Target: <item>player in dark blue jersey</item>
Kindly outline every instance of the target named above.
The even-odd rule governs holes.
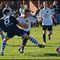
[[[1,28],[0,29],[0,33],[2,40],[4,39],[4,35]],[[0,6],[0,20],[3,16],[2,11],[2,6]]]
[[[32,41],[33,43],[37,44],[37,46],[39,46],[40,48],[44,48],[45,46],[38,43],[37,41],[31,37],[28,36],[24,31],[18,28],[18,26],[23,27],[23,28],[28,28],[28,26],[24,24],[20,23],[16,20],[16,18],[12,16],[10,16],[10,14],[9,14],[9,10],[6,9],[4,12],[4,17],[3,17],[0,19],[0,27],[3,29],[3,31],[7,33],[7,35],[5,36],[5,38],[2,43],[2,41],[1,52],[0,55],[2,55],[3,56],[4,55],[3,53],[6,46],[6,42],[7,42],[7,40],[9,40],[10,38],[13,38],[16,34],[17,36],[21,36]],[[17,26],[17,25],[19,25]],[[20,50],[19,50],[20,51]]]

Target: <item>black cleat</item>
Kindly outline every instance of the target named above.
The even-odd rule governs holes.
[[[44,45],[39,45],[41,44],[37,45],[40,47],[38,48],[44,48],[46,46]]]
[[[21,53],[25,52],[24,51],[24,46],[22,46],[17,50]]]
[[[45,45],[41,45],[38,47],[43,48],[45,47]]]
[[[4,55],[1,51],[0,56],[4,56]]]

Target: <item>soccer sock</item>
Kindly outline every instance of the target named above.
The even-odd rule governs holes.
[[[52,35],[52,33],[49,33],[48,36]]]
[[[27,39],[23,39],[22,45],[24,45],[25,46],[27,42]]]
[[[30,41],[36,44],[38,45],[36,46],[40,46],[40,45],[34,38],[30,37],[29,36]]]
[[[46,36],[47,35],[43,34],[43,41],[46,42]]]
[[[2,44],[1,49],[1,53],[3,53],[6,46],[6,42],[3,41]]]
[[[1,34],[2,41],[4,38],[4,34]]]

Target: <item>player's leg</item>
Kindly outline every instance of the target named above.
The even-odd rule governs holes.
[[[38,43],[34,38],[30,37],[25,33],[23,36],[25,39],[29,39],[32,43],[38,44],[36,45],[40,47],[40,48],[44,48],[45,46]],[[20,52],[21,53],[23,53],[24,49],[24,45],[23,47],[18,49]]]
[[[49,32],[48,37],[50,41],[51,38],[50,37],[52,34],[52,26],[49,26],[48,29]]]
[[[11,32],[9,33],[7,33],[2,43],[1,50],[1,54],[0,55],[3,55],[4,50],[6,46],[6,42],[11,38],[15,36],[15,33]]]
[[[28,40],[28,39],[23,38],[23,41],[19,49],[17,49],[21,52],[19,53],[23,53],[24,51],[24,47],[25,47]]]
[[[46,43],[46,30],[43,30],[43,39],[45,45]]]
[[[21,52],[19,53],[23,53],[24,49],[24,46],[26,46],[26,44],[28,40],[29,39],[25,39],[22,37],[23,40],[21,45],[19,49],[18,50]],[[29,32],[31,31],[25,33],[29,35],[31,33]],[[22,51],[20,51],[20,50],[21,50]]]
[[[48,37],[50,41],[51,38],[52,32],[53,31],[49,31]]]
[[[23,40],[22,45],[24,45],[25,46],[28,40],[29,39],[25,39],[22,37]],[[30,35],[30,31],[29,31],[27,32],[25,33],[29,35]]]
[[[40,45],[34,38],[30,37],[26,34],[25,34],[22,36],[26,39],[29,39],[31,42],[37,44],[39,46]]]
[[[30,36],[23,31],[24,30],[18,29],[16,33],[16,35],[21,36],[25,39],[27,39],[28,41],[28,39],[33,43],[37,44],[37,46],[41,47],[39,48],[44,48],[45,46],[44,45],[40,45],[34,38],[30,37],[28,37]],[[21,48],[17,49],[22,53],[23,53],[24,45],[23,48],[19,49]]]
[[[5,37],[2,43],[1,47],[1,51],[0,55],[4,56],[2,55],[5,55],[3,53],[6,46],[6,43],[8,39],[9,41],[9,37],[5,36]]]
[[[43,39],[45,45],[46,43],[46,31],[47,27],[46,26],[42,26],[43,30]]]
[[[0,27],[0,34],[3,41],[4,38],[4,34],[2,33],[2,29]]]
[[[33,43],[37,44],[37,46],[41,47],[41,48],[45,46],[41,46],[34,38],[30,37],[25,33],[23,36],[25,39],[28,39]]]
[[[16,33],[16,35],[21,36],[25,39],[28,39],[33,43],[37,44],[39,46],[41,45],[33,38],[28,36],[30,35],[26,34],[23,30],[18,29]]]
[[[26,46],[27,40],[28,42],[28,39],[24,39],[23,37],[22,45]]]

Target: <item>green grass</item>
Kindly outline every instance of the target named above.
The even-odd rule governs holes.
[[[19,37],[15,36],[15,37],[11,39],[7,42],[8,46],[7,45],[4,52],[4,56],[0,56],[0,59],[60,59],[60,54],[56,52],[56,46],[59,46],[60,44],[60,25],[58,26],[53,26],[53,33],[51,37],[51,40],[48,40],[48,30],[46,35],[47,39],[47,43],[45,48],[40,48],[31,42],[29,41],[27,42],[27,46],[26,46],[23,54],[19,53],[18,49],[20,46],[22,42],[22,41],[21,37]],[[43,44],[42,34],[43,32],[41,27],[34,27],[36,28],[31,28],[31,32],[30,36],[34,37],[39,43]],[[2,41],[0,37],[0,52],[1,50],[1,45]]]

